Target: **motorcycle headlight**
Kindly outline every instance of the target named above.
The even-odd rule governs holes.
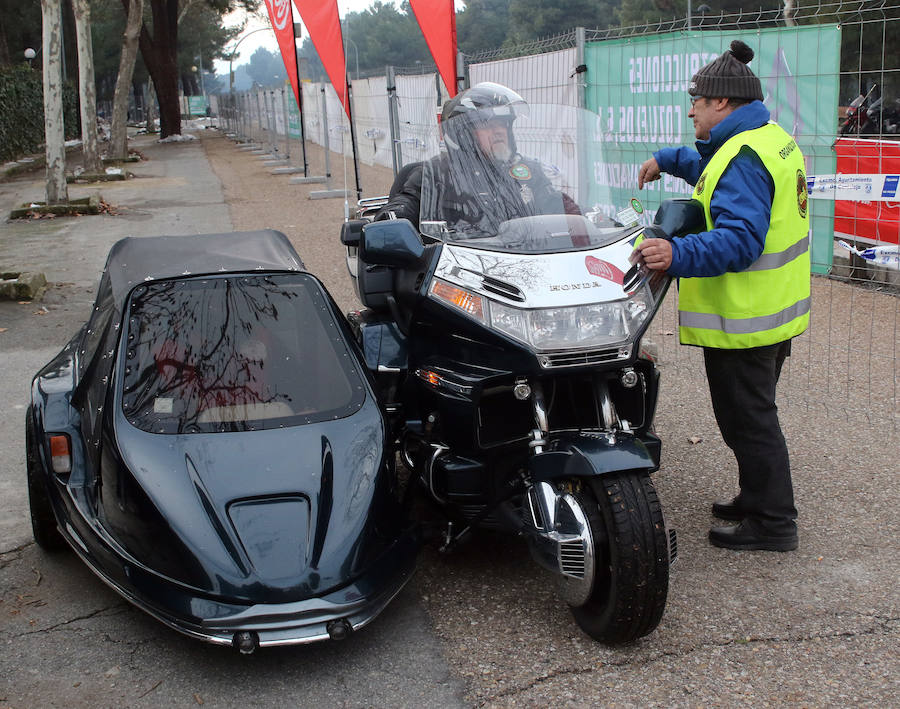
[[[554,308],[523,310],[492,301],[490,305],[490,323],[492,327],[538,350],[551,350],[607,347],[628,342],[634,339],[648,316],[653,312],[653,300],[648,288],[644,286],[626,299],[620,301]]]
[[[604,348],[626,344],[634,340],[648,317],[653,314],[654,300],[649,288],[645,284],[627,298],[617,301],[554,308],[524,309],[508,306],[439,279],[433,279],[430,289],[430,296],[503,333],[539,351]]]

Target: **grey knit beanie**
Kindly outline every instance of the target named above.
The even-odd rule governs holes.
[[[710,63],[701,68],[693,77],[689,86],[689,95],[713,98],[734,98],[752,100],[763,100],[760,80],[747,65],[754,58],[754,52],[748,45],[739,40],[734,40],[726,51]]]

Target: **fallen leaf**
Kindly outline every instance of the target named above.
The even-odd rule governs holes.
[[[195,693],[193,696],[195,700],[198,705],[203,705],[204,703],[203,699],[202,698],[199,694]]]
[[[18,301],[18,304],[23,305],[29,305],[33,302],[31,301]]]
[[[691,444],[696,444],[700,442],[702,442],[702,438],[698,436],[692,436],[688,439]]]
[[[7,328],[0,328],[0,333],[7,331]]]

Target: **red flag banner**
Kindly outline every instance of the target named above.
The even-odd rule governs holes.
[[[346,66],[337,0],[294,0],[312,42],[348,117],[350,113],[347,90]]]
[[[441,76],[452,98],[457,92],[457,42],[454,0],[410,0],[410,4]]]
[[[291,84],[298,107],[300,103],[299,92],[299,79],[297,71],[296,49],[293,22],[293,14],[290,0],[265,0],[271,24],[276,36],[287,74]]]

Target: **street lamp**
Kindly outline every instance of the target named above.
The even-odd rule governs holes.
[[[232,68],[233,59],[235,58],[238,46],[248,37],[258,32],[265,31],[269,31],[270,27],[265,27],[252,30],[239,39],[229,54],[229,93],[234,93],[234,76]]]
[[[205,112],[209,115],[209,104],[205,90],[203,76],[202,55],[198,55],[197,58],[199,65],[199,74],[201,93],[203,95]]]
[[[356,76],[357,81],[359,78],[359,67],[358,48],[354,41],[350,39],[347,35],[347,26],[346,22],[342,22],[342,35],[345,43],[344,48],[344,52],[346,57],[346,43],[350,43],[354,49],[355,54]]]
[[[35,51],[33,48],[29,47],[24,50],[24,57],[28,61],[30,68],[32,65],[32,61],[37,55],[40,50]]]
[[[358,49],[354,41],[348,38],[345,38],[345,43],[348,42],[351,44],[354,49],[355,55],[356,79],[359,80],[359,66]],[[346,48],[345,53],[346,55]]]

